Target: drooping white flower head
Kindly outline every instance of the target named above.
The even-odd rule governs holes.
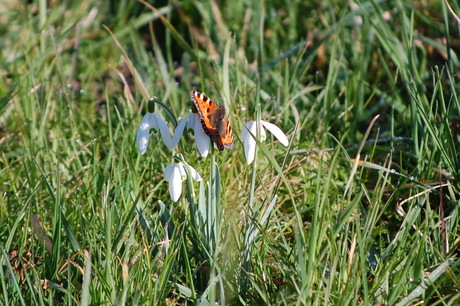
[[[194,131],[195,139],[199,151],[201,156],[204,157],[208,156],[210,146],[211,144],[210,139],[205,133],[202,126],[201,121],[199,114],[195,113],[189,113],[191,114],[181,120],[176,129],[172,141],[173,146],[177,145],[181,137],[186,126]]]
[[[137,131],[136,140],[139,152],[143,155],[147,150],[150,140],[151,135],[152,137],[151,128],[157,131],[159,130],[162,137],[164,143],[168,148],[172,148],[172,141],[169,129],[166,122],[157,114],[153,112],[147,112],[144,117]]]
[[[169,182],[169,190],[171,198],[175,203],[180,197],[182,190],[182,183],[187,177],[187,173],[182,162],[176,163],[173,162],[167,166],[164,170],[164,174],[165,180]],[[192,167],[188,166],[193,179],[196,181],[201,181],[202,179],[198,172]]]
[[[244,144],[244,151],[245,155],[248,165],[252,163],[255,157],[256,143],[257,145],[255,138],[257,134],[257,122],[252,120],[246,123],[242,130],[241,139]],[[266,140],[266,135],[265,128],[273,134],[283,145],[287,147],[289,145],[289,141],[283,131],[277,126],[273,124],[266,121],[260,120],[261,125],[259,126],[260,140],[262,142]]]

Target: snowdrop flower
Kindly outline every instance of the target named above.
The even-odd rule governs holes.
[[[164,175],[165,179],[169,182],[169,190],[171,198],[175,203],[180,197],[182,190],[182,183],[187,177],[187,173],[182,162],[178,163],[172,163],[167,166],[164,170]],[[192,167],[188,166],[193,179],[196,181],[201,181],[202,179],[198,172]]]
[[[252,163],[255,157],[256,142],[255,138],[257,134],[257,122],[252,120],[247,122],[242,130],[241,139],[244,144],[244,151],[245,155],[248,165]],[[261,142],[266,140],[266,133],[264,127],[273,134],[284,146],[288,146],[289,142],[286,136],[282,130],[277,126],[271,123],[261,120],[260,119],[261,126],[259,126],[260,140]]]
[[[172,141],[169,129],[166,122],[157,114],[153,112],[147,112],[142,121],[138,129],[136,137],[137,146],[140,153],[142,156],[146,152],[149,144],[150,138],[152,135],[150,131],[152,129],[159,130],[163,140],[164,144],[169,148],[173,148]]]
[[[179,141],[180,137],[181,137],[186,126],[194,131],[195,139],[199,151],[201,156],[205,157],[208,155],[211,142],[209,137],[205,133],[202,126],[200,117],[198,113],[190,113],[190,115],[185,118],[181,120],[176,129],[172,141],[172,145],[175,146]]]

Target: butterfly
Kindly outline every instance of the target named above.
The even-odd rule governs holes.
[[[194,103],[199,113],[204,132],[209,136],[212,141],[216,143],[219,151],[233,147],[233,142],[232,129],[228,118],[226,114],[225,106],[216,104],[212,99],[206,96],[206,95],[195,90],[190,91],[191,99]]]

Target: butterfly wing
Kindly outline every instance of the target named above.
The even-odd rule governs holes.
[[[191,99],[194,103],[200,115],[202,125],[205,133],[209,136],[212,141],[216,143],[219,150],[220,151],[233,146],[232,130],[228,119],[226,115],[225,107],[223,105],[219,106],[211,99],[204,94],[194,90],[191,90]]]
[[[223,111],[223,116],[219,124],[219,134],[216,140],[216,144],[220,152],[226,148],[230,148],[233,146],[233,142],[232,129],[229,120],[227,116],[225,116],[225,109],[222,105]]]
[[[216,116],[212,116],[212,115],[218,107],[217,104],[204,94],[194,90],[191,90],[191,99],[194,103],[199,113],[204,132],[214,141],[218,134],[217,125],[216,127],[215,123],[210,120]]]

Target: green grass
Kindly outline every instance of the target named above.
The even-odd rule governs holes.
[[[46,0],[0,4],[0,264],[0,305],[60,305],[255,304],[284,305],[409,304],[454,305],[460,302],[459,220],[460,178],[460,105],[458,43],[458,25],[443,1],[363,1],[352,8],[347,1],[301,1],[229,2],[173,1],[169,6],[163,1],[152,1],[154,9],[145,3],[130,1],[59,1],[49,8]],[[236,145],[220,153],[215,148],[206,159],[199,155],[192,131],[185,132],[178,146],[170,150],[163,144],[159,132],[154,133],[145,156],[138,153],[135,134],[153,96],[155,112],[167,121],[171,132],[192,108],[189,92],[193,88],[228,106]],[[240,135],[247,120],[264,120],[278,125],[291,140],[287,148],[268,133],[266,142],[258,142],[255,162],[247,164]],[[179,201],[172,202],[163,172],[170,162],[182,162],[188,174]],[[192,180],[189,165],[199,172],[203,181]],[[460,7],[451,1],[452,10],[460,14]]]

